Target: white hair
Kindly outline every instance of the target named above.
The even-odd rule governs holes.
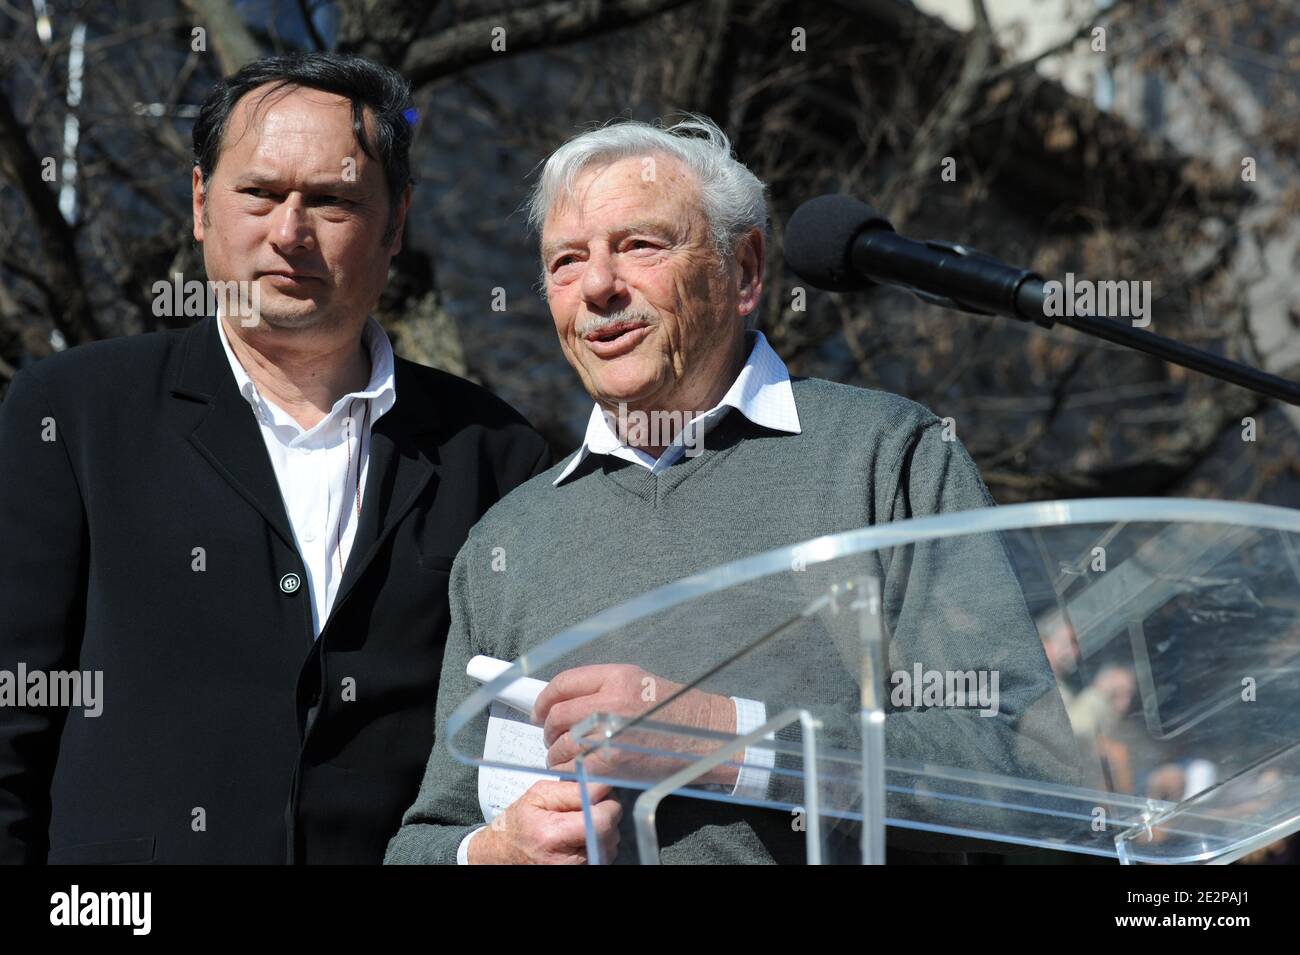
[[[764,184],[733,156],[729,138],[712,120],[702,115],[686,113],[684,119],[667,127],[631,120],[614,122],[571,138],[548,157],[528,201],[528,223],[539,235],[548,213],[561,197],[572,200],[576,178],[586,169],[608,165],[624,158],[657,154],[670,156],[680,161],[696,176],[701,202],[712,233],[714,245],[720,256],[731,255],[739,238],[756,228],[766,233],[767,213]]]

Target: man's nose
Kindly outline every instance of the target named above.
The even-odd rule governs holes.
[[[620,305],[619,300],[627,296],[627,285],[618,273],[617,265],[612,256],[605,250],[593,250],[590,254],[582,279],[582,291],[584,302],[602,311]]]
[[[270,240],[277,250],[283,252],[315,248],[314,232],[303,207],[301,200],[290,198],[283,203],[275,210]]]

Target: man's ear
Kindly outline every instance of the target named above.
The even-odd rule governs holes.
[[[394,256],[401,251],[405,220],[412,200],[412,186],[408,183],[403,194],[395,223],[395,234],[389,252],[389,256]]]
[[[194,240],[200,243],[204,241],[204,227],[203,222],[206,198],[205,187],[199,165],[194,165],[192,173],[192,200],[193,234]]]
[[[761,229],[755,228],[736,242],[735,260],[738,271],[738,288],[737,307],[740,315],[745,318],[758,307],[762,292],[765,266],[765,239]]]

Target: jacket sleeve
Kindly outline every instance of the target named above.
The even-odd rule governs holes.
[[[44,863],[48,852],[51,781],[67,709],[17,706],[19,665],[27,672],[76,669],[84,623],[88,549],[87,525],[81,492],[74,474],[68,444],[70,423],[54,413],[44,386],[33,370],[16,375],[0,408],[0,577],[0,677],[10,673],[15,698],[0,705],[0,863]]]
[[[475,652],[472,634],[471,601],[469,591],[470,553],[474,550],[471,539],[455,559],[449,586],[451,618],[439,684],[432,749],[415,802],[404,814],[401,827],[388,844],[384,864],[456,864],[459,844],[469,832],[483,824],[477,796],[478,768],[459,761],[452,755],[445,729],[452,711],[478,687],[466,672],[466,665]],[[481,714],[456,737],[464,746],[474,739],[480,746],[486,732],[486,718]]]
[[[543,439],[541,443],[542,444],[538,458],[534,462],[526,479],[530,479],[550,469],[554,464],[556,459],[554,454],[548,443]]]
[[[495,500],[503,498],[520,485],[551,468],[556,460],[547,439],[511,410],[514,420],[511,425],[494,434],[492,451],[496,478]]]
[[[478,798],[478,769],[453,757],[445,730],[452,711],[479,687],[465,672],[470,657],[481,651],[474,637],[474,554],[478,553],[472,532],[453,564],[448,590],[450,620],[439,683],[431,752],[416,799],[404,814],[402,824],[387,847],[384,864],[457,864],[457,851],[464,837],[483,824]],[[511,429],[497,459],[498,491],[501,496],[552,467],[555,456],[546,440],[520,420],[517,428]],[[486,715],[480,715],[457,736],[461,746],[481,746],[486,732]]]

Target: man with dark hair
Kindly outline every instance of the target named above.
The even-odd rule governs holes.
[[[257,59],[223,82],[216,85],[203,105],[193,130],[195,165],[205,183],[212,178],[231,116],[240,100],[255,89],[264,97],[294,86],[316,89],[349,99],[352,131],[363,154],[382,165],[389,210],[383,241],[387,244],[395,238],[412,179],[409,157],[414,112],[408,82],[399,74],[363,58],[332,55],[302,54]],[[367,113],[374,133],[367,129]]]
[[[17,374],[0,416],[0,674],[19,675],[21,695],[0,705],[0,860],[15,862],[378,862],[421,780],[448,621],[447,573],[470,528],[494,501],[552,463],[546,443],[515,411],[476,385],[396,357],[383,330],[371,316],[399,245],[411,197],[409,88],[397,73],[362,58],[313,54],[254,61],[212,89],[194,129],[193,216],[210,283],[239,292],[191,327],[76,347]],[[45,691],[71,680],[97,690],[94,706]]]

